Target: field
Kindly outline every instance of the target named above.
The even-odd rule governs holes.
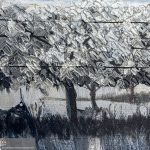
[[[150,105],[150,101],[149,103],[136,104],[132,104],[124,102],[114,102],[107,100],[98,100],[96,101],[98,106],[103,108],[107,108],[116,118],[132,116],[133,114],[139,112],[139,110],[141,114],[146,116],[147,115],[149,114]],[[44,114],[46,113],[59,114],[63,116],[67,116],[66,107],[66,102],[63,100],[46,100],[45,103],[46,107],[43,110]],[[91,103],[88,99],[88,101],[83,100],[85,101],[77,101],[77,108],[83,110],[88,109],[86,108],[91,108]]]
[[[36,111],[33,111],[33,119],[37,129],[39,139],[38,144],[41,150],[49,150],[113,150],[146,150],[150,149],[149,145],[150,141],[149,137],[150,135],[150,102],[148,102],[149,98],[146,97],[147,100],[142,103],[130,103],[127,101],[122,100],[124,99],[119,100],[119,95],[116,100],[109,97],[103,97],[103,99],[98,99],[96,100],[98,107],[101,107],[109,112],[104,116],[100,113],[95,115],[91,117],[91,103],[89,98],[79,99],[79,97],[77,101],[78,115],[79,122],[77,127],[72,126],[70,122],[67,117],[66,104],[65,98],[57,98],[47,97],[44,101],[45,106],[42,107],[42,114],[40,120],[34,118],[36,115]],[[10,112],[9,108],[4,107],[2,105],[0,106],[6,109],[1,111],[1,120],[0,124],[1,128],[1,137],[28,137],[35,136],[33,134],[34,130],[27,123],[25,119],[22,115],[23,110],[18,111],[14,109],[9,117]],[[24,94],[24,100],[29,107],[32,102],[34,108],[39,107],[40,103],[34,104],[43,96],[37,92],[30,91],[32,92],[28,94]],[[9,97],[9,101],[13,97],[14,100],[17,96],[16,102],[15,99],[12,104],[14,107],[19,101],[20,95],[16,93],[16,95],[11,93]],[[4,104],[8,105],[7,100]],[[110,112],[112,115],[108,116]],[[126,96],[123,97],[126,98]]]

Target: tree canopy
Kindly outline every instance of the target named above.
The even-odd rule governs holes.
[[[8,87],[14,83],[19,85],[24,84],[36,83],[37,87],[43,88],[44,84],[50,83],[58,87],[63,81],[67,78],[82,86],[91,82],[95,82],[99,85],[121,86],[126,87],[126,82],[129,76],[133,76],[138,79],[141,83],[148,85],[149,81],[149,56],[149,36],[148,38],[149,27],[148,20],[149,22],[148,12],[150,8],[148,6],[138,7],[124,7],[115,1],[112,3],[107,3],[103,1],[85,1],[79,6],[72,6],[69,10],[51,7],[50,6],[34,8],[28,8],[15,5],[0,9],[0,19],[1,23],[0,28],[0,58],[1,73],[6,76],[3,82],[8,78],[6,86],[1,82],[2,87]],[[140,74],[144,69],[145,74],[144,79],[139,78],[138,74]],[[129,68],[132,71],[128,71]]]

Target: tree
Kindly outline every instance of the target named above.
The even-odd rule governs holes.
[[[126,71],[123,71],[123,79],[125,83],[124,85],[126,89],[127,88],[130,89],[130,95],[129,100],[132,102],[136,101],[135,100],[135,96],[134,89],[140,82],[141,84],[142,75],[141,77],[142,73],[141,69],[142,71],[145,67],[145,70],[148,66],[149,60],[149,54],[150,54],[148,50],[149,44],[149,40],[147,37],[148,32],[147,27],[148,25],[146,21],[148,21],[148,17],[147,15],[148,11],[147,7],[135,8],[133,6],[132,11],[132,13],[135,13],[128,19],[128,23],[124,23],[124,37],[129,45],[130,51],[129,59],[125,61],[124,61],[123,65],[126,67]],[[139,17],[141,21],[137,22],[137,20]],[[130,10],[127,10],[127,14],[129,11]],[[148,71],[147,74],[149,74]],[[144,11],[144,15],[143,13]]]
[[[97,107],[95,99],[96,97],[96,92],[102,85],[107,86],[100,82],[102,80],[106,80],[108,85],[115,86],[117,82],[115,81],[120,78],[120,74],[119,70],[114,67],[120,67],[124,61],[129,56],[130,50],[129,45],[123,40],[122,35],[121,25],[119,24],[117,25],[113,23],[107,26],[107,20],[108,22],[115,18],[116,23],[120,19],[120,15],[115,15],[109,11],[114,9],[111,5],[106,5],[102,2],[93,1],[95,2],[84,1],[87,4],[81,12],[81,16],[79,18],[78,8],[75,16],[78,16],[78,21],[73,19],[71,25],[72,33],[75,37],[73,43],[75,50],[71,51],[75,54],[73,59],[80,63],[77,65],[82,66],[82,69],[76,68],[73,72],[77,79],[77,84],[85,87],[90,90],[90,95],[93,108],[96,109]],[[109,73],[113,71],[113,74]],[[84,79],[84,82],[80,79]],[[106,19],[106,24],[104,23]],[[118,7],[117,5],[117,9],[119,9]]]
[[[15,18],[10,21],[6,19],[2,19],[9,22],[8,27],[7,36],[3,32],[2,36],[7,38],[6,41],[8,40],[11,45],[7,46],[10,51],[9,54],[4,56],[1,62],[3,65],[2,69],[7,75],[12,77],[13,81],[19,80],[21,86],[21,81],[24,84],[30,84],[33,82],[37,82],[36,86],[43,91],[41,85],[41,81],[49,82],[50,81],[53,85],[57,87],[62,83],[66,89],[67,103],[70,108],[66,110],[68,110],[68,115],[71,121],[75,123],[77,122],[77,117],[76,98],[76,94],[73,83],[70,79],[66,77],[63,79],[60,78],[60,69],[64,59],[63,55],[64,51],[63,50],[68,46],[66,42],[66,38],[62,36],[67,36],[69,28],[69,26],[66,30],[67,26],[63,27],[60,23],[56,23],[58,18],[59,17],[49,18],[45,23],[39,15],[34,13],[34,23],[32,21],[28,20],[23,21],[18,19],[17,13]],[[54,14],[52,11],[50,14],[59,16],[59,14]],[[8,43],[3,43],[4,47]],[[54,25],[54,29],[50,27]],[[23,12],[23,8],[18,8],[22,10]],[[34,31],[32,30],[34,24]],[[28,14],[29,16],[32,14]],[[12,8],[15,9],[17,8]],[[4,58],[4,63],[3,61]]]
[[[82,86],[90,87],[93,106],[96,107],[95,96],[96,98],[96,91],[95,86],[100,87],[103,85],[115,86],[118,80],[123,78],[123,74],[120,68],[123,67],[124,63],[129,61],[132,45],[127,41],[131,40],[130,36],[139,35],[131,25],[132,24],[124,21],[130,17],[126,9],[119,9],[119,5],[115,3],[106,5],[106,3],[102,1],[85,1],[86,5],[75,10],[76,6],[70,11],[66,11],[64,16],[60,9],[51,10],[49,7],[34,9],[27,13],[24,7],[13,6],[1,11],[3,18],[4,24],[1,25],[3,29],[6,28],[1,34],[1,36],[4,40],[2,47],[5,48],[5,53],[2,49],[1,53],[4,53],[1,60],[2,65],[1,69],[4,74],[12,79],[14,84],[16,81],[19,85],[23,84],[28,85],[34,83],[42,92],[46,93],[42,86],[44,84],[51,83],[48,85],[53,85],[58,88],[61,84],[65,87],[66,91],[68,115],[71,121],[77,122],[76,92],[74,86],[76,83]],[[82,78],[86,79],[84,82],[78,81]],[[123,19],[123,21],[118,23],[118,19]],[[125,10],[127,12],[124,16],[122,15]],[[79,20],[75,20],[77,16]],[[88,77],[89,81],[86,81]]]

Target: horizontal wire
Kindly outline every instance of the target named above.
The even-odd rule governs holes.
[[[130,38],[130,39],[135,40],[150,40],[150,36],[149,38],[144,37],[138,38],[132,38],[134,37]],[[0,37],[8,38],[11,37],[15,37],[13,36],[8,36],[4,34],[0,34]],[[34,36],[43,38],[45,35],[38,35],[34,34]],[[25,37],[22,35],[20,35],[20,37]],[[137,49],[139,48],[134,47]],[[35,32],[34,30],[33,33]]]
[[[98,67],[101,68],[118,68],[127,69],[138,68],[136,69],[140,68],[138,69],[145,68],[150,68],[150,66],[146,66],[142,67],[142,66],[137,67],[133,66],[135,67],[124,67],[118,66],[114,66],[108,67],[110,66],[105,66],[103,67]],[[35,66],[31,66],[21,65],[13,65],[9,66],[0,66],[1,67],[19,67],[26,68],[31,67],[35,67]],[[53,65],[45,66],[47,65],[43,66],[45,65],[41,66],[37,66],[38,67],[66,67],[62,65],[51,66]],[[90,67],[89,68],[93,66],[82,66],[80,65],[81,66],[71,65],[69,66],[65,66],[68,67],[84,67],[82,68],[87,67],[87,68]]]
[[[150,50],[150,49],[142,47],[132,47],[132,49],[134,49],[137,50],[135,49],[140,50]]]
[[[107,24],[113,23],[111,24],[118,23],[125,23],[125,21],[85,21],[83,20],[85,23],[109,23]],[[0,21],[9,21],[22,22],[26,22],[30,20],[20,21],[22,20],[12,19],[8,19],[0,18]],[[127,23],[140,24],[150,24],[150,22],[146,21],[132,21]],[[44,21],[36,20],[33,19],[33,21],[40,22],[46,22],[50,20],[44,20],[46,21],[42,20]],[[72,21],[69,20],[68,21],[72,22],[76,22],[83,21],[81,20],[70,20]],[[55,20],[57,21],[58,21],[60,20]],[[54,20],[56,19],[52,19]]]

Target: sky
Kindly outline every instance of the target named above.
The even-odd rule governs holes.
[[[46,4],[61,4],[59,3],[66,5],[72,4],[70,3],[72,2],[81,1],[79,0],[3,0],[1,1],[8,2],[19,3],[30,4],[34,3],[43,4],[41,3]],[[150,0],[121,0],[125,3],[123,4],[133,5],[146,4],[150,3]]]
[[[128,3],[130,5],[134,5],[145,4],[149,4],[150,2],[150,0],[122,0],[125,2],[123,3]]]

